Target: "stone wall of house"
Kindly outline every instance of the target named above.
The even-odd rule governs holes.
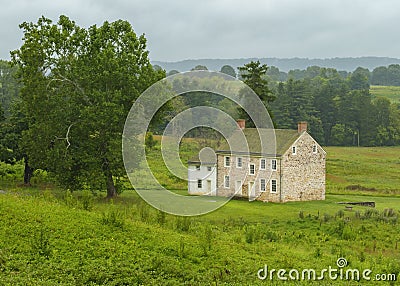
[[[296,201],[319,200],[325,200],[325,153],[321,148],[308,133],[303,133],[299,138],[285,153],[282,157],[282,201]],[[292,146],[296,146],[296,155],[292,154]],[[313,146],[316,145],[317,147],[316,153],[313,152]]]
[[[266,201],[279,201],[279,193],[270,193],[270,179],[274,179],[277,180],[277,187],[279,190],[279,160],[277,160],[277,170],[275,171],[271,170],[271,160],[276,158],[266,158],[266,163],[265,170],[260,169],[260,157],[239,156],[235,155],[230,156],[230,167],[224,167],[224,160],[227,155],[219,154],[217,156],[217,196],[231,196],[233,195],[248,198],[251,200],[256,199]],[[228,189],[224,185],[224,176],[229,176],[230,180],[230,185]],[[255,174],[250,176],[249,169],[249,165],[254,163],[255,169]],[[265,179],[266,188],[265,192],[260,191],[261,183],[261,179]],[[242,157],[242,168],[237,168],[237,161],[238,157]],[[252,193],[249,192],[249,184],[253,184],[254,189]],[[239,185],[241,181],[241,192]]]
[[[267,202],[307,201],[308,200],[325,200],[325,153],[322,149],[313,139],[308,133],[303,133],[293,146],[296,146],[296,154],[292,155],[292,146],[279,158],[266,158],[266,170],[260,170],[260,157],[239,156],[242,158],[242,168],[237,168],[236,164],[238,155],[234,155],[230,156],[230,167],[224,167],[225,154],[217,154],[217,196],[230,196],[234,195]],[[260,192],[260,179],[266,179],[266,188],[265,192]],[[277,159],[277,171],[271,170],[271,159]],[[249,175],[249,163],[255,164],[255,175]],[[224,177],[227,175],[230,179],[230,184],[229,188],[225,188],[224,183]],[[235,194],[238,180],[242,181],[242,191]],[[276,193],[271,192],[271,180],[276,180]],[[249,185],[252,181],[254,184],[254,197],[250,196]],[[313,152],[313,145],[317,145],[317,153]]]

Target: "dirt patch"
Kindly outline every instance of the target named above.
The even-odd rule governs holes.
[[[361,185],[349,185],[344,188],[347,190],[352,190],[369,191],[373,192],[375,191],[379,191],[377,190],[378,189],[365,187]]]

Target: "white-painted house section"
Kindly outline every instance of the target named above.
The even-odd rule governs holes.
[[[216,174],[216,165],[191,165],[191,163],[188,167],[188,193],[192,195],[208,195],[215,196],[217,187],[216,182],[217,181]]]

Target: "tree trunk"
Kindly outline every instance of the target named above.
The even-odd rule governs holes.
[[[107,198],[113,198],[117,196],[117,194],[114,182],[113,180],[111,171],[108,171],[106,175],[107,177]]]
[[[32,169],[29,165],[27,156],[24,156],[24,164],[25,162],[24,171],[24,184],[28,186],[32,185],[31,184],[30,181],[33,174],[33,167]]]

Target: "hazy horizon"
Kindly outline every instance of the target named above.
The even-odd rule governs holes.
[[[400,38],[396,36],[400,25],[400,19],[397,14],[400,9],[400,2],[393,0],[374,1],[370,0],[357,0],[353,1],[337,0],[328,1],[310,0],[301,1],[285,0],[254,0],[245,3],[238,0],[225,0],[183,1],[171,0],[167,2],[154,0],[145,1],[117,0],[111,2],[103,0],[90,0],[83,2],[75,0],[61,2],[45,0],[17,1],[7,3],[0,11],[0,58],[9,60],[9,51],[20,48],[22,41],[22,32],[18,26],[22,21],[35,22],[43,15],[56,23],[60,14],[66,15],[82,27],[88,27],[95,24],[100,25],[105,21],[126,20],[131,23],[137,34],[145,34],[148,41],[149,56],[151,60],[172,62],[188,59],[207,59],[224,58],[228,59],[247,58],[309,58],[326,59],[338,57],[357,57],[370,56],[400,58]]]

